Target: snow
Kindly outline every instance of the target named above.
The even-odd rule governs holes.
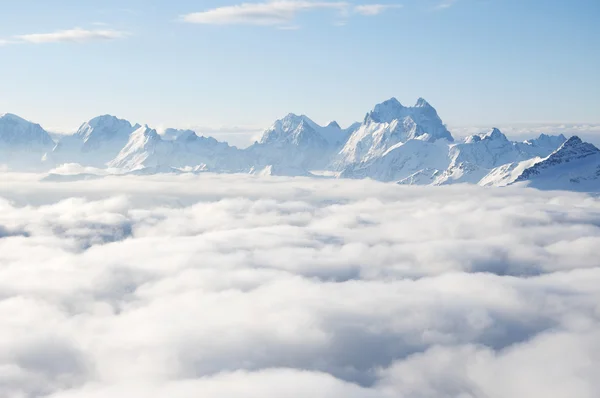
[[[442,139],[452,142],[453,137],[443,124],[435,109],[423,99],[419,99],[414,107],[404,107],[395,97],[377,105],[366,116],[363,123],[350,137],[347,142],[341,150],[334,163],[336,167],[342,169],[349,165],[367,162],[375,158],[383,156],[389,149],[398,144],[414,139],[431,142]]]
[[[5,113],[0,116],[0,161],[10,168],[30,170],[36,170],[42,167],[45,154],[51,150],[56,145],[50,136],[39,124],[35,124],[13,114]]]
[[[315,176],[359,179],[365,178],[408,185],[441,185],[465,183],[493,186],[503,186],[519,183],[542,187],[600,191],[597,166],[598,151],[593,145],[584,143],[579,138],[541,134],[536,138],[519,142],[511,141],[497,128],[470,136],[460,142],[455,141],[430,103],[420,97],[412,108],[404,106],[395,97],[374,106],[361,123],[356,123],[343,130],[335,120],[322,127],[305,115],[288,114],[265,130],[260,140],[246,149],[239,149],[210,137],[203,137],[190,130],[166,129],[161,133],[146,125],[142,126],[110,115],[102,115],[82,124],[75,134],[62,137],[56,144],[42,127],[12,114],[0,115],[0,163],[14,169],[51,169],[67,164],[79,164],[83,168],[102,169],[108,174],[202,173],[207,172],[291,176]]]

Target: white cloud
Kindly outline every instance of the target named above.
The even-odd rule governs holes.
[[[443,0],[436,6],[435,7],[436,10],[442,10],[447,9],[451,7],[456,4],[457,0]]]
[[[466,396],[500,398],[512,396],[592,397],[600,386],[595,372],[600,362],[600,269],[596,258],[600,235],[600,200],[587,195],[516,188],[491,190],[473,186],[406,187],[369,181],[258,177],[242,175],[111,177],[93,181],[42,183],[39,175],[0,173],[0,216],[0,396],[70,398],[196,396],[200,390],[203,397],[337,397],[366,398]],[[80,170],[68,165],[68,173]]]
[[[282,0],[263,3],[245,3],[238,5],[221,7],[202,12],[192,13],[182,17],[185,22],[204,24],[241,24],[264,25],[278,25],[287,24],[291,22],[299,12],[315,9],[333,9],[342,10],[348,7],[348,3],[343,2],[295,1]]]
[[[79,28],[74,28],[74,29],[58,31],[50,33],[30,34],[16,36],[17,39],[23,42],[38,44],[47,43],[70,42],[76,42],[80,43],[84,42],[102,40],[111,40],[125,37],[127,33],[120,31],[109,29],[90,30]]]
[[[378,15],[385,11],[389,9],[400,8],[404,7],[402,5],[380,4],[370,4],[368,5],[361,5],[355,6],[354,11],[357,13],[368,16]]]
[[[265,25],[290,25],[299,13],[319,9],[328,9],[338,11],[342,17],[347,17],[351,10],[362,15],[377,15],[388,9],[402,7],[398,5],[387,5],[377,4],[352,6],[352,4],[344,1],[305,1],[277,0],[268,2],[256,3],[244,3],[239,5],[227,6],[189,14],[182,16],[183,21],[190,23],[223,25],[232,24]]]

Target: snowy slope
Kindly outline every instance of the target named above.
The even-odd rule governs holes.
[[[433,107],[422,98],[413,107],[406,107],[393,98],[375,106],[362,121],[343,130],[335,121],[322,127],[304,115],[289,114],[266,130],[259,142],[246,149],[239,149],[211,138],[198,136],[193,130],[166,129],[162,134],[147,126],[133,125],[129,122],[109,115],[100,116],[84,123],[74,135],[65,137],[55,145],[48,133],[39,126],[11,114],[0,115],[0,164],[7,164],[14,169],[35,169],[69,163],[78,163],[84,166],[117,168],[126,173],[145,174],[191,172],[243,172],[264,175],[309,176],[321,173],[346,178],[367,178],[409,185],[437,185],[468,183],[492,186],[523,184],[546,189],[567,189],[596,191],[600,174],[599,151],[592,145],[584,143],[576,137],[541,135],[537,138],[522,142],[512,142],[497,129],[468,137],[456,144]]]
[[[37,169],[42,167],[42,160],[46,153],[52,150],[55,144],[49,134],[39,125],[28,121],[15,115],[7,113],[0,115],[0,163],[14,169]]]
[[[151,168],[155,170],[169,170],[173,168],[187,168],[192,171],[196,170],[222,172],[235,172],[249,170],[252,165],[243,151],[210,137],[201,137],[191,130],[178,131],[174,139],[164,139],[154,130],[144,125],[132,133],[127,143],[115,158],[109,162],[109,167],[121,168],[127,170],[136,170],[144,168]]]
[[[341,172],[340,177],[345,178],[369,178],[385,182],[406,180],[402,183],[423,184],[428,184],[432,182],[431,178],[447,168],[449,164],[448,151],[448,142],[444,140],[433,142],[412,139],[393,146],[380,156],[348,166]]]
[[[478,182],[479,185],[484,186],[506,186],[514,182],[524,171],[542,160],[542,158],[536,157],[534,158],[519,162],[509,163],[498,167],[492,170]]]
[[[362,124],[350,137],[335,159],[334,164],[336,168],[343,169],[350,165],[354,165],[358,163],[365,163],[371,160],[382,156],[391,148],[396,145],[413,139],[431,142],[442,139],[452,142],[453,137],[443,124],[436,111],[428,102],[421,98],[417,102],[414,107],[404,107],[395,97],[375,106],[373,110],[367,114]]]
[[[344,144],[357,125],[353,125],[346,129],[342,129],[335,121],[324,127],[319,125],[304,115],[289,114],[285,117],[277,121],[263,133],[261,140],[248,148],[247,152],[254,161],[257,167],[265,167],[269,165],[274,165],[279,169],[302,170],[323,169],[330,163],[332,158]]]
[[[50,155],[50,159],[54,164],[71,163],[78,163],[98,167],[103,167],[117,155],[129,141],[130,135],[140,127],[139,125],[133,125],[128,121],[109,115],[103,115],[95,118],[83,124],[74,135],[66,136],[59,142]]]
[[[522,142],[509,141],[505,135],[499,130],[495,128],[488,132],[467,137],[464,142],[452,145],[449,152],[450,162],[448,169],[435,180],[434,185],[440,185],[458,183],[477,183],[495,168],[505,164],[518,162],[537,157],[543,157],[547,156],[559,147],[565,140],[565,136],[553,136],[541,135],[538,139]]]
[[[542,189],[556,189],[595,192],[600,191],[600,150],[590,143],[582,142],[579,137],[573,136],[568,140],[556,151],[546,158],[527,168],[515,179],[514,183],[523,183],[531,187]]]

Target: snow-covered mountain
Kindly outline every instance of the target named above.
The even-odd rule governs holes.
[[[52,152],[49,156],[49,162],[56,164],[67,163],[77,163],[84,164],[96,167],[103,167],[115,158],[128,142],[132,133],[140,128],[140,125],[133,125],[128,121],[109,115],[102,115],[82,124],[75,134],[67,136],[60,140]]]
[[[249,170],[252,165],[243,151],[210,137],[201,137],[191,130],[171,130],[171,134],[175,139],[163,139],[156,131],[147,126],[142,126],[131,134],[127,143],[114,159],[108,163],[108,166],[128,170],[136,170],[144,168],[151,168],[161,170],[167,168],[187,168],[191,170],[197,170],[221,172],[239,172]]]
[[[332,122],[325,126],[320,126],[305,115],[297,115],[290,113],[282,119],[278,120],[264,132],[260,141],[248,148],[248,152],[258,167],[273,165],[277,168],[281,168],[293,170],[309,170],[325,168],[330,162],[332,158],[346,142],[358,124],[354,124],[346,129],[342,129],[337,122]]]
[[[339,175],[343,178],[369,178],[385,182],[405,180],[404,183],[416,184],[420,185],[433,183],[436,176],[448,167],[449,163],[448,152],[448,141],[444,140],[432,142],[415,139],[410,140],[396,144],[379,156],[371,156],[368,160],[348,165]]]
[[[555,150],[567,139],[563,136],[554,136],[543,135],[533,140],[522,142],[509,141],[507,137],[495,127],[488,132],[467,137],[465,141],[451,146],[449,152],[450,163],[447,169],[433,182],[437,185],[456,183],[477,183],[493,169],[502,165],[526,160],[535,157],[546,157]]]
[[[40,125],[28,121],[15,115],[9,113],[0,115],[0,163],[15,169],[35,170],[43,166],[42,161],[44,156],[47,152],[51,151],[55,144],[49,134]]]
[[[434,108],[421,97],[413,107],[406,107],[393,98],[375,106],[361,121],[343,130],[335,121],[323,127],[304,115],[289,114],[266,129],[260,141],[246,149],[239,149],[209,137],[203,137],[190,130],[167,129],[161,134],[147,125],[141,126],[109,115],[99,116],[83,124],[74,135],[61,138],[56,145],[48,133],[40,126],[10,114],[0,116],[0,164],[6,164],[13,169],[50,169],[65,163],[78,163],[84,166],[116,168],[105,172],[144,174],[193,172],[248,173],[263,175],[299,176],[319,175],[346,178],[366,178],[408,185],[437,185],[468,183],[492,186],[523,184],[541,188],[600,191],[600,150],[576,137],[541,135],[537,138],[521,142],[511,141],[497,129],[470,136],[456,143]]]
[[[580,191],[600,191],[600,150],[590,143],[584,143],[578,136],[573,136],[561,145],[562,146],[544,159],[538,158],[521,162],[508,164],[494,170],[481,180],[480,184],[487,186],[503,186],[515,184],[522,184],[532,187],[543,189],[564,189]]]
[[[375,106],[373,110],[366,115],[363,122],[351,135],[339,153],[334,161],[334,167],[342,170],[349,166],[353,167],[358,164],[366,165],[370,161],[384,156],[392,147],[410,140],[418,140],[432,143],[438,140],[454,141],[452,135],[443,124],[436,111],[428,102],[421,98],[417,102],[414,107],[404,107],[395,97]]]

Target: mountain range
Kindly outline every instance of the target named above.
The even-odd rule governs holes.
[[[366,178],[407,185],[441,185],[465,183],[493,186],[526,185],[542,189],[559,189],[600,192],[600,149],[575,137],[543,135],[523,142],[511,141],[497,128],[456,141],[443,123],[436,110],[423,98],[419,98],[414,106],[405,106],[393,98],[376,105],[361,121],[343,129],[334,121],[323,127],[304,115],[289,114],[265,130],[260,140],[247,148],[240,149],[210,137],[201,136],[190,130],[168,129],[160,133],[146,125],[134,124],[110,115],[99,116],[83,124],[74,134],[65,136],[56,142],[41,126],[12,114],[0,115],[0,163],[13,170],[26,171],[47,171],[68,163],[107,169],[120,174],[142,174],[195,172],[240,173],[291,176],[333,175],[342,178]]]

